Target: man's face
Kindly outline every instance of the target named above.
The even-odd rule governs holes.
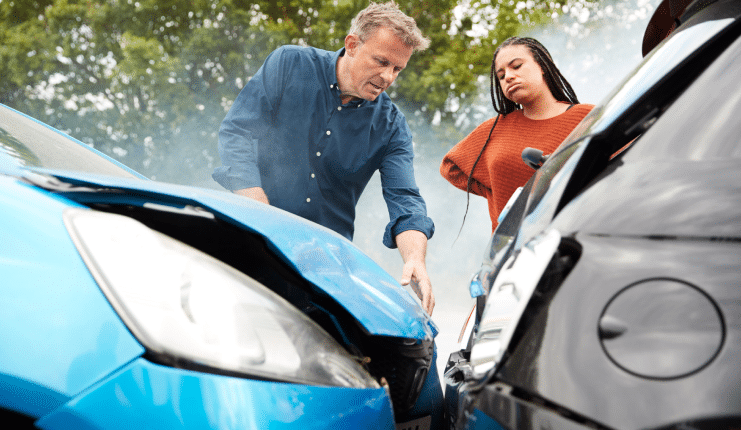
[[[349,58],[348,65],[345,75],[339,80],[343,96],[352,96],[371,101],[375,99],[392,84],[398,75],[406,66],[413,52],[413,48],[406,45],[389,29],[380,26],[365,42],[361,42],[358,36],[353,34],[348,35],[345,40],[346,54]]]

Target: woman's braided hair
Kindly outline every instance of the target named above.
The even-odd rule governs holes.
[[[494,53],[491,65],[490,80],[491,85],[490,89],[492,102],[495,111],[503,116],[522,108],[522,106],[508,99],[504,95],[499,81],[496,77],[496,58],[501,49],[508,46],[519,45],[526,46],[544,73],[544,79],[550,91],[557,101],[562,101],[571,104],[579,104],[578,99],[572,87],[556,66],[548,50],[538,40],[528,37],[518,37],[514,36],[507,39],[498,46]],[[459,236],[463,227],[469,207],[470,191],[474,171],[492,135],[494,129],[499,119],[497,115],[487,138],[478,155],[468,176],[467,187],[467,203],[462,224],[458,234]]]
[[[500,44],[494,53],[491,66],[490,80],[491,86],[491,98],[495,111],[502,115],[506,115],[522,107],[505,97],[498,79],[496,77],[495,64],[497,55],[501,49],[508,46],[519,45],[527,47],[531,54],[542,70],[544,74],[544,79],[549,89],[556,100],[573,104],[579,104],[576,94],[571,86],[556,66],[548,50],[539,42],[535,39],[528,37],[510,37]]]

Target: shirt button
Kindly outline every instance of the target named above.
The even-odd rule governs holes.
[[[315,178],[315,174],[312,173],[311,176],[311,178]]]
[[[329,130],[327,130],[326,133],[326,135],[331,135],[331,131]]]
[[[316,154],[318,158],[319,157],[321,156],[321,152],[317,152]]]
[[[331,83],[330,88],[334,88],[334,84],[332,84]]]
[[[308,197],[306,200],[307,203],[311,201],[310,197],[309,199]]]
[[[340,106],[338,106],[337,110],[340,111],[342,110],[342,107]]]

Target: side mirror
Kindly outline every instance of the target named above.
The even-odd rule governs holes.
[[[534,148],[528,147],[522,151],[521,156],[524,162],[533,169],[538,170],[547,159],[549,157],[543,155],[543,151]]]

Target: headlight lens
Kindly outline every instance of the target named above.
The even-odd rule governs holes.
[[[474,376],[482,377],[498,365],[508,347],[513,334],[534,291],[560,243],[561,237],[556,230],[551,231],[534,239],[520,249],[519,253],[511,257],[495,279],[485,305],[476,335],[473,342],[470,358]]]
[[[259,283],[225,264],[191,247],[159,233],[128,217],[89,210],[70,209],[64,213],[66,226],[86,264],[108,299],[136,338],[151,352],[190,361],[210,367],[260,377],[307,384],[353,387],[379,387],[375,380],[330,336],[319,326],[283,299]]]

